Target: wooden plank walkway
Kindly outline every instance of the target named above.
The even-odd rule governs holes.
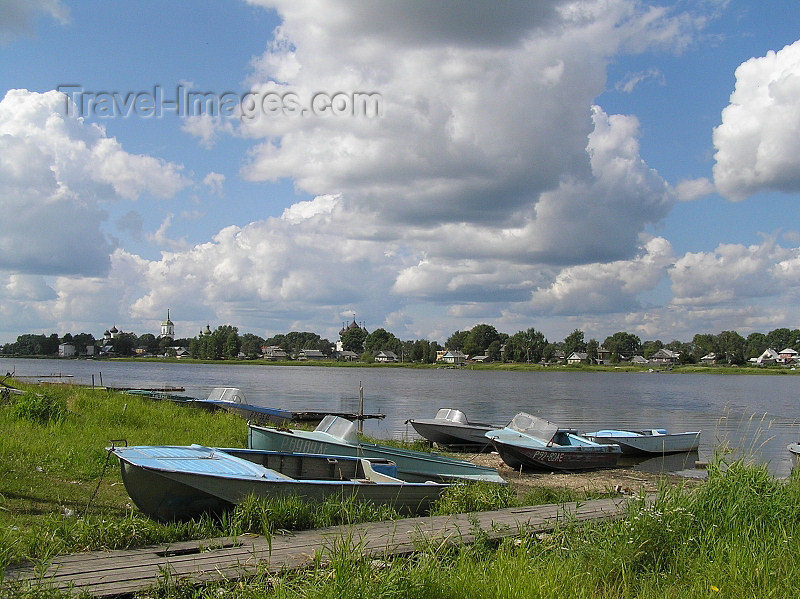
[[[3,596],[16,589],[41,585],[79,593],[87,592],[96,597],[131,594],[164,581],[180,579],[198,583],[215,580],[234,580],[263,572],[275,572],[312,566],[316,556],[324,561],[329,552],[349,546],[351,551],[370,557],[388,557],[408,554],[421,546],[472,543],[479,535],[495,539],[517,535],[520,531],[545,532],[552,530],[557,523],[576,522],[619,518],[624,516],[627,499],[622,497],[554,505],[544,505],[448,516],[423,517],[302,531],[285,535],[273,535],[271,539],[257,535],[243,535],[239,537],[186,542],[128,550],[90,552],[63,556],[54,559],[44,575],[31,567],[9,568],[5,574]]]

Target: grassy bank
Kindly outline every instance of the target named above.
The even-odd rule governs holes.
[[[246,583],[212,583],[200,588],[189,588],[173,582],[154,590],[148,597],[296,597],[343,598],[386,597],[430,599],[470,597],[545,597],[562,596],[639,598],[684,597],[797,597],[800,583],[800,481],[795,477],[777,481],[762,467],[713,462],[707,482],[692,490],[664,485],[654,507],[635,501],[626,520],[580,527],[565,523],[549,535],[525,535],[497,544],[484,540],[471,547],[423,547],[411,557],[382,562],[358,559],[344,551],[329,564],[277,577],[264,575]],[[0,407],[0,569],[23,560],[41,562],[56,554],[103,548],[119,548],[245,532],[273,534],[277,531],[397,517],[390,509],[330,503],[315,507],[292,500],[276,503],[249,501],[222,521],[201,520],[167,525],[151,522],[131,507],[116,464],[108,461],[105,449],[110,439],[125,439],[131,444],[203,444],[221,446],[245,446],[246,426],[240,418],[224,413],[209,413],[171,404],[98,391],[65,388],[46,390],[44,396],[10,397]],[[541,490],[522,499],[505,487],[478,486],[454,489],[436,508],[438,514],[489,509],[522,503],[560,502],[579,498],[570,492]]]

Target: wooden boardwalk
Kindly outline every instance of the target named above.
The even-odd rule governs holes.
[[[7,569],[2,595],[12,594],[15,589],[41,585],[90,594],[97,597],[131,594],[167,580],[186,580],[199,583],[216,580],[234,580],[263,572],[272,572],[309,567],[317,557],[324,562],[329,553],[343,547],[365,556],[382,558],[407,554],[422,546],[471,543],[479,536],[495,539],[517,535],[520,531],[541,532],[552,530],[557,523],[576,522],[620,518],[625,514],[625,497],[554,505],[545,505],[448,516],[423,517],[302,531],[268,538],[257,535],[243,535],[239,537],[186,542],[128,550],[90,552],[63,556],[53,559],[44,575],[30,567]]]

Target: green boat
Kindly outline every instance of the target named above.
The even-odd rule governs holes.
[[[420,452],[360,441],[354,422],[337,416],[327,415],[313,431],[260,426],[252,423],[248,424],[248,441],[250,449],[388,459],[397,464],[397,477],[408,482],[423,482],[484,481],[506,485],[505,480],[492,468],[477,465],[467,461],[448,457],[436,453]]]

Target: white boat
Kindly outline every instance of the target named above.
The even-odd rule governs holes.
[[[390,505],[403,512],[415,514],[427,511],[431,502],[439,498],[448,485],[436,483],[409,483],[395,477],[396,465],[388,460],[322,455],[299,454],[241,449],[221,449],[193,445],[189,446],[146,446],[114,447],[108,448],[119,460],[124,484],[132,500],[141,511],[150,517],[161,521],[182,520],[206,514],[219,515],[231,509],[248,496],[275,498],[294,496],[310,500],[320,501],[333,496]]]
[[[491,430],[502,428],[503,424],[491,424],[469,421],[462,411],[450,408],[440,408],[433,419],[411,419],[406,421],[424,438],[440,447],[451,450],[491,451],[493,447],[490,441],[486,438],[485,433]]]
[[[584,436],[598,443],[619,445],[625,454],[664,454],[697,451],[699,447],[700,431],[670,433],[664,429],[626,430],[608,429],[584,433]]]

